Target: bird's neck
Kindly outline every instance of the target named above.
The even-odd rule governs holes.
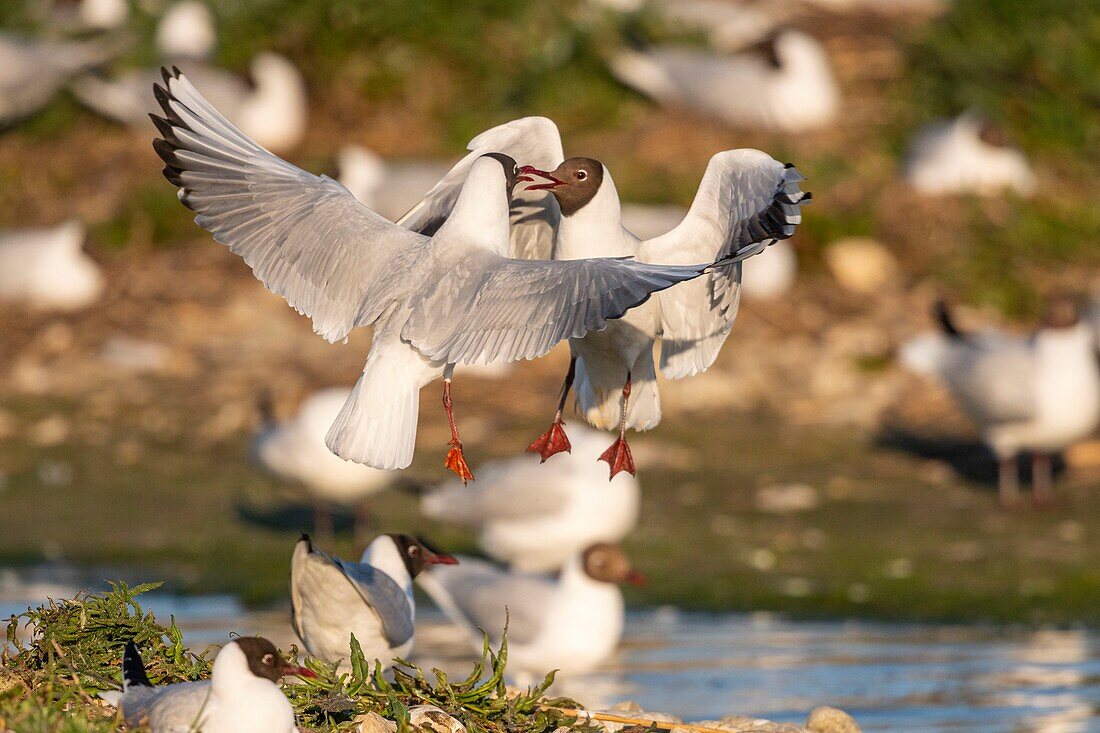
[[[504,182],[503,171],[495,160],[482,159],[476,162],[461,190],[452,212],[436,234],[434,239],[439,242],[456,242],[464,246],[486,249],[502,256],[509,256],[509,204]]]
[[[561,260],[578,259],[601,256],[627,256],[635,254],[634,239],[623,229],[619,197],[611,176],[607,172],[595,196],[586,204],[569,216],[562,215],[558,229],[554,257]]]
[[[360,562],[373,567],[387,575],[403,589],[411,605],[413,601],[413,583],[403,558],[395,543],[389,536],[384,535],[377,538],[367,547],[362,556]]]

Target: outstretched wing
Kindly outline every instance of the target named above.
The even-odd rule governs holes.
[[[529,260],[505,258],[485,250],[464,251],[461,258],[445,263],[433,262],[432,273],[447,280],[447,287],[427,287],[409,299],[410,311],[401,335],[429,359],[451,363],[480,364],[538,358],[563,339],[583,337],[587,332],[602,330],[609,320],[620,317],[628,310],[646,301],[652,294],[699,275],[708,265],[651,265],[624,258],[598,258],[575,260]]]
[[[257,145],[210,105],[178,69],[163,72],[164,86],[154,85],[154,92],[165,117],[151,116],[163,138],[154,140],[154,149],[165,162],[164,175],[179,188],[179,200],[196,213],[195,222],[213,234],[215,239],[243,258],[267,288],[284,297],[291,306],[312,319],[315,331],[331,342],[344,339],[353,327],[370,324],[417,282],[412,271],[425,256],[429,239],[397,226],[363,206],[339,182],[301,170]]]
[[[553,170],[563,161],[564,155],[559,131],[552,121],[543,117],[525,117],[491,128],[472,139],[468,145],[469,154],[462,159],[426,194],[424,198],[397,222],[402,226],[423,234],[432,235],[450,214],[471,166],[482,155],[494,152],[506,153],[522,165],[530,165],[546,170]],[[560,215],[556,199],[541,192],[527,192],[518,188],[513,195],[511,210],[511,253],[514,257],[528,259],[551,259],[553,239]]]
[[[790,164],[784,165],[759,150],[745,149],[721,152],[711,158],[690,211],[681,224],[667,234],[642,242],[639,259],[648,262],[681,263],[729,259],[739,260],[711,270],[707,276],[660,294],[659,299],[661,319],[661,372],[668,378],[682,378],[702,372],[713,363],[736,317],[740,294],[741,260],[763,251],[768,245],[791,236],[801,219],[801,207],[809,203],[811,196],[798,188],[803,176]]]

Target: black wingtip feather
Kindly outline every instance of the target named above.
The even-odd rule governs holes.
[[[152,687],[138,649],[134,641],[130,640],[126,645],[123,657],[123,678],[125,687]]]
[[[944,333],[953,338],[964,338],[965,334],[958,328],[952,315],[945,301],[941,299],[936,301],[933,307],[933,316]]]

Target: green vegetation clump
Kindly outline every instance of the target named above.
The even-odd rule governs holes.
[[[151,681],[157,685],[208,678],[213,660],[187,650],[174,620],[165,628],[134,599],[140,594],[161,586],[156,582],[131,587],[118,582],[105,594],[80,594],[71,600],[53,601],[10,619],[7,632],[8,648],[0,658],[0,730],[87,733],[117,730],[122,718],[96,696],[121,685],[121,660],[126,641],[133,640],[141,651]],[[378,662],[371,669],[355,637],[351,637],[351,673],[338,673],[336,667],[307,657],[302,663],[318,675],[284,687],[300,725],[315,731],[355,730],[361,717],[371,712],[397,722],[398,733],[409,732],[409,708],[421,704],[435,705],[462,722],[473,733],[545,733],[577,722],[568,712],[578,704],[568,699],[548,699],[544,695],[554,679],[552,672],[540,685],[518,694],[506,694],[504,675],[507,658],[507,640],[494,653],[486,639],[482,656],[465,681],[451,682],[441,670],[432,670],[434,683],[419,667],[398,659],[390,682]],[[26,624],[32,628],[30,641],[19,639],[19,628]]]
[[[1090,0],[954,0],[943,17],[934,22],[910,50],[915,107],[931,116],[951,115],[972,107],[1009,128],[1027,150],[1050,153],[1093,165],[1100,160],[1100,32],[1100,4]]]

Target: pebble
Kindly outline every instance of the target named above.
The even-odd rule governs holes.
[[[418,705],[409,708],[409,721],[411,726],[427,733],[466,733],[467,729],[461,722],[438,707],[431,705]]]
[[[755,496],[755,507],[758,511],[775,514],[789,514],[810,511],[818,507],[820,503],[819,492],[814,488],[802,482],[764,487],[757,490]]]
[[[396,722],[387,719],[373,712],[370,712],[365,715],[358,718],[359,725],[358,729],[360,733],[396,733],[397,727]]]
[[[826,263],[831,273],[841,287],[856,294],[868,295],[874,293],[897,277],[899,269],[897,261],[891,252],[882,244],[874,239],[862,237],[853,237],[840,240],[830,245],[825,252]]]
[[[813,733],[861,733],[861,729],[854,719],[848,714],[841,710],[830,706],[821,706],[811,711],[806,723],[806,728]]]

